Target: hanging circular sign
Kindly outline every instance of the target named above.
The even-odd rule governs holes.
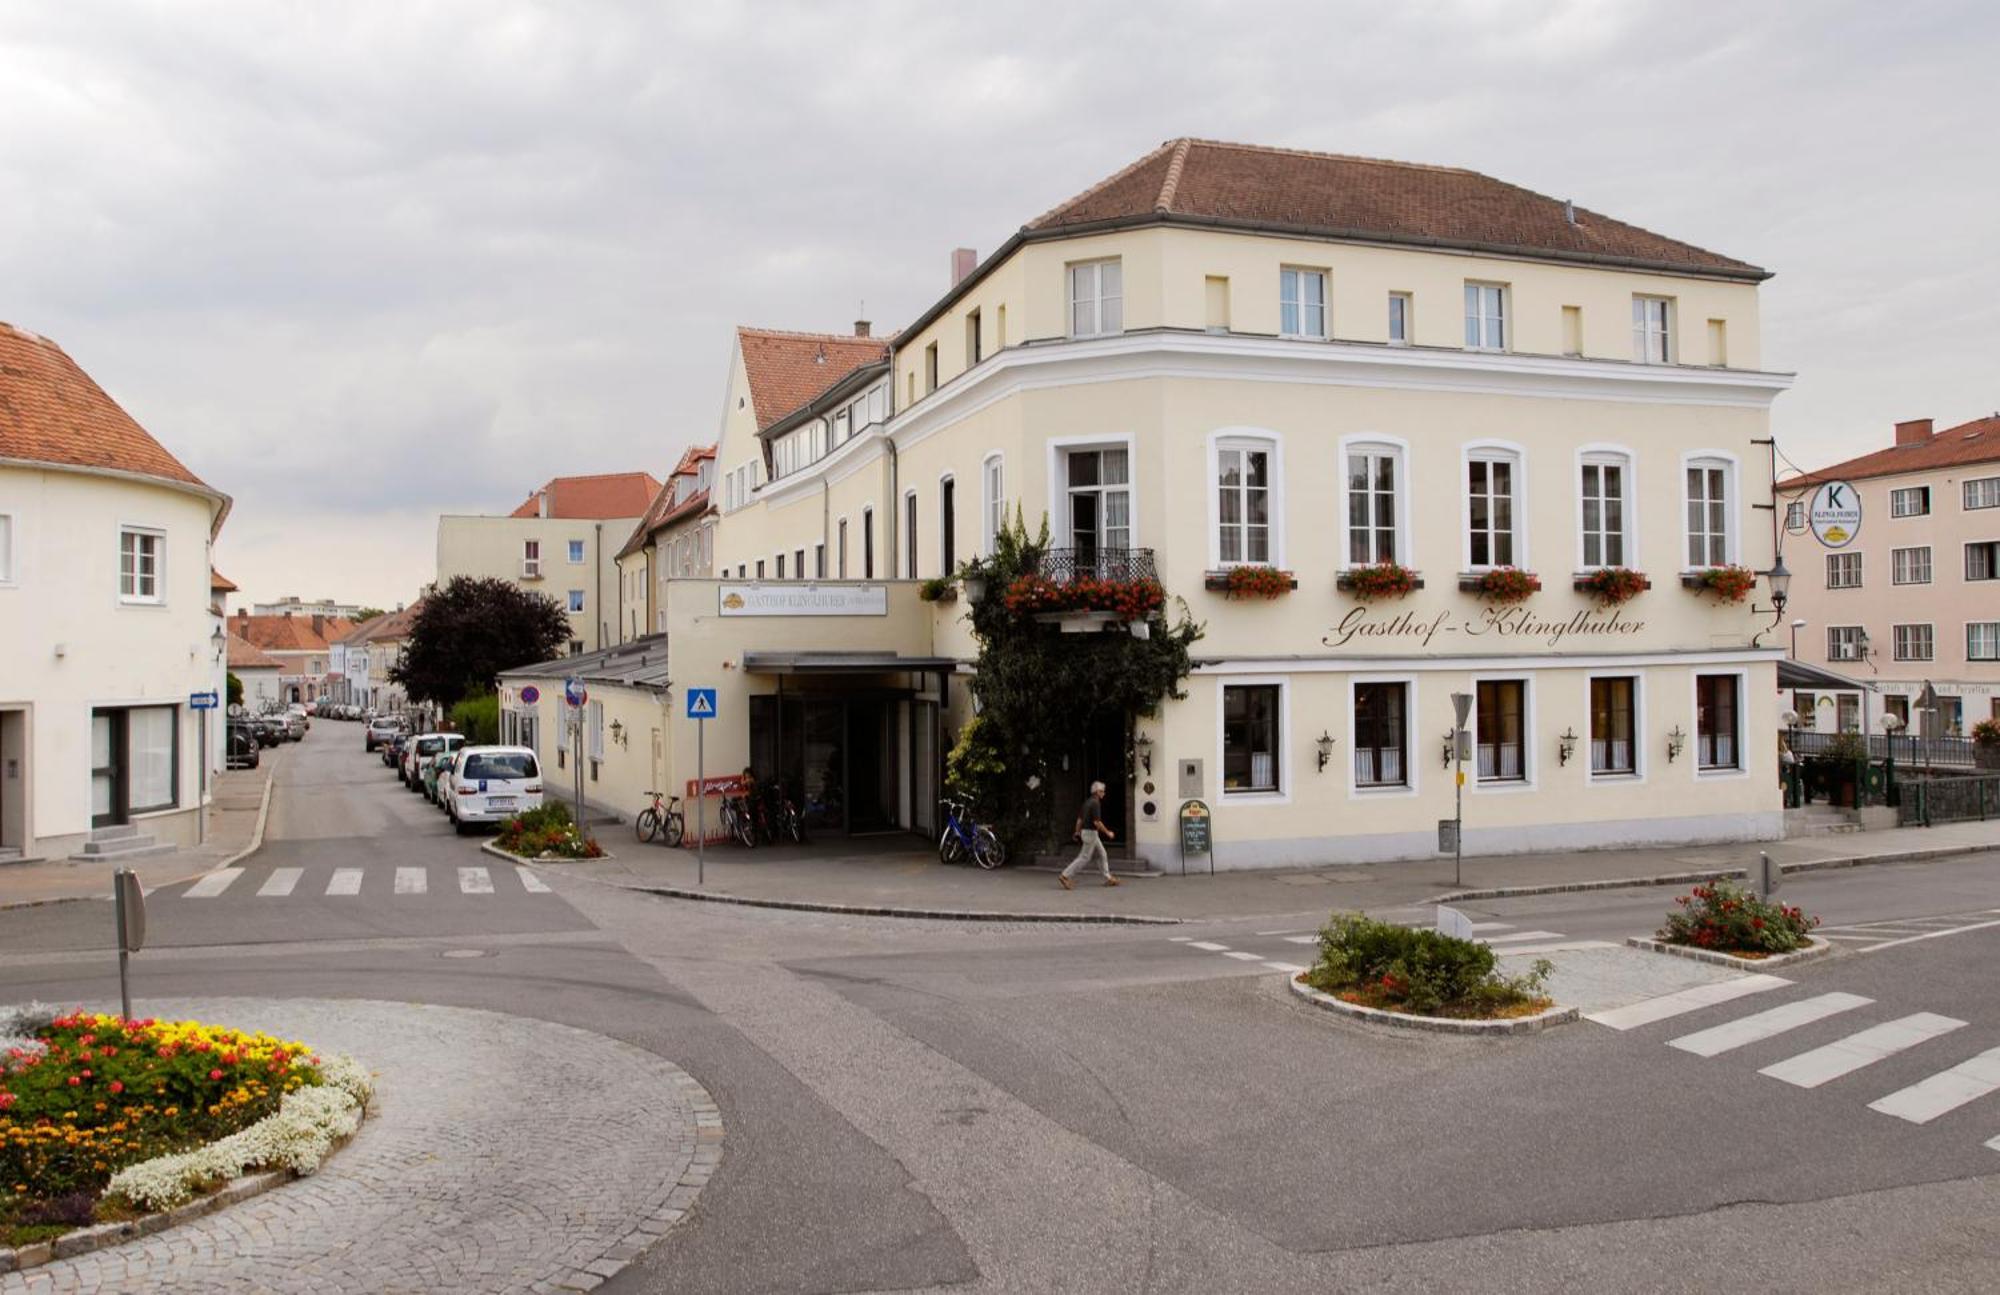
[[[1862,524],[1862,510],[1858,492],[1852,484],[1842,481],[1832,481],[1820,485],[1812,496],[1807,519],[1810,530],[1821,543],[1830,548],[1844,548],[1857,537]]]

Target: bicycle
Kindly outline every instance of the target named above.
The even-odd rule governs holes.
[[[635,830],[639,841],[646,842],[664,834],[665,843],[669,848],[679,846],[684,839],[685,824],[679,796],[664,798],[660,791],[649,791],[650,804],[639,813],[635,820]]]
[[[939,841],[940,860],[948,865],[958,863],[969,855],[980,868],[990,870],[1000,867],[1005,863],[1005,848],[990,827],[973,823],[965,807],[953,800],[943,799],[939,805],[946,811],[947,820]]]
[[[725,836],[733,839],[746,848],[754,848],[757,842],[757,833],[748,807],[741,796],[723,797],[720,810],[721,822]]]
[[[765,789],[760,809],[759,827],[769,842],[775,843],[784,837],[796,844],[806,844],[806,835],[803,816],[796,803],[774,784]]]

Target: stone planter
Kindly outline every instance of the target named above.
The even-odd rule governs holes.
[[[1631,947],[1675,957],[1748,971],[1765,971],[1822,957],[1831,952],[1833,945],[1824,938],[1808,935],[1808,947],[1793,952],[1757,959],[1667,942],[1648,937],[1629,936],[1626,943]]]
[[[1541,1032],[1551,1027],[1577,1020],[1581,1014],[1579,1007],[1556,1005],[1533,1016],[1491,1020],[1474,1020],[1426,1016],[1386,1011],[1346,1002],[1309,986],[1298,976],[1287,976],[1292,993],[1317,1008],[1368,1023],[1428,1032],[1493,1037]]]

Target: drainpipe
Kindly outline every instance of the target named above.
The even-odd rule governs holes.
[[[830,484],[822,472],[822,538],[819,549],[820,561],[824,562],[831,549],[832,536],[830,530]],[[816,565],[815,579],[820,578]]]
[[[888,556],[888,579],[894,579],[901,568],[900,544],[902,540],[903,520],[903,506],[898,492],[899,470],[899,455],[893,439],[885,433],[885,443],[889,452],[889,480],[886,504],[883,511],[887,518],[885,551]]]

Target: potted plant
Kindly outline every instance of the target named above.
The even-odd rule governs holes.
[[[1266,564],[1245,564],[1205,573],[1204,585],[1207,590],[1221,592],[1231,599],[1244,598],[1275,599],[1297,588],[1297,580],[1293,573]]]
[[[1708,593],[1720,602],[1741,603],[1755,590],[1756,572],[1742,565],[1723,565],[1683,574],[1681,583],[1688,589]]]
[[[1416,571],[1392,561],[1353,567],[1337,576],[1337,587],[1363,601],[1403,597],[1424,586]]]
[[[950,578],[940,576],[927,579],[920,584],[918,594],[923,601],[935,603],[953,602],[957,598],[957,587]]]
[[[1538,575],[1512,566],[1501,566],[1479,573],[1460,576],[1460,591],[1476,594],[1487,601],[1499,604],[1518,603],[1541,591],[1542,585]]]
[[[1973,725],[1970,732],[1977,767],[1984,769],[2000,769],[2000,719],[1989,718],[1980,720]]]
[[[1604,606],[1614,606],[1627,602],[1641,592],[1650,589],[1650,581],[1640,572],[1625,567],[1601,567],[1576,578],[1575,589],[1579,592],[1588,593]]]

